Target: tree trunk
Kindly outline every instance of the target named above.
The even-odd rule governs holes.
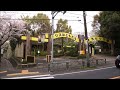
[[[15,50],[13,50],[12,53],[12,57],[15,57]]]
[[[1,38],[0,41],[0,67],[1,65],[1,45],[2,47],[1,42]]]
[[[62,36],[61,40],[62,44],[61,50],[62,48],[62,53],[64,56],[64,53],[63,50],[64,52],[63,47],[63,41],[64,41]]]
[[[0,65],[1,63],[1,44],[0,46]]]
[[[78,36],[79,40],[78,45],[78,57],[80,55],[81,47],[81,43],[80,39],[81,41],[80,37],[80,33]]]
[[[50,55],[51,55],[51,46],[52,48],[51,38],[48,39],[47,50],[47,54]]]
[[[111,55],[114,55],[114,47],[115,41],[113,40],[111,44]]]
[[[31,55],[31,45],[30,40],[30,36],[31,35],[27,34],[26,47],[26,55],[24,56]]]

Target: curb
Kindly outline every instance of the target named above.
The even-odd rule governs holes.
[[[115,76],[117,77],[108,78],[111,79],[120,79],[120,76]]]
[[[6,73],[8,71],[0,71],[0,75],[2,73]]]
[[[12,76],[23,75],[27,75],[31,74],[29,75],[34,74],[38,74],[40,72],[28,72],[26,73],[17,73],[11,74],[7,74],[7,76]]]

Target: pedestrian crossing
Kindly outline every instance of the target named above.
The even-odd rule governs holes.
[[[47,75],[38,75],[26,76],[13,77],[9,77],[3,78],[1,79],[53,79],[54,77],[49,74],[45,74]]]

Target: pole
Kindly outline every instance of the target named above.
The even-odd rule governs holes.
[[[86,13],[87,12],[83,11],[83,15],[84,23],[85,34],[86,46],[86,57],[87,63],[87,67],[90,67],[89,56],[89,50],[88,39],[87,30],[86,17]]]
[[[54,30],[54,12],[53,11],[51,12],[52,16],[52,32],[51,37],[52,35],[51,40],[52,45],[51,56],[51,60],[53,63],[53,36],[54,32],[53,34]]]
[[[79,40],[78,45],[78,56],[80,56],[81,46],[80,33],[78,36]]]
[[[111,55],[114,55],[114,48],[115,40],[112,40],[111,47]]]
[[[53,40],[54,30],[54,20],[55,16],[61,11],[53,11],[51,12],[52,16],[52,32],[51,36],[52,35],[51,39],[52,45],[51,56],[51,60],[53,63],[53,42],[54,44]],[[67,12],[65,11],[62,13],[65,14]]]

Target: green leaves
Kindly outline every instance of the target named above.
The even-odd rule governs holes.
[[[55,32],[62,32],[71,33],[72,31],[71,26],[68,26],[68,21],[66,20],[59,19],[57,24],[57,28]]]
[[[50,33],[52,29],[51,28],[50,24],[50,20],[48,16],[47,15],[42,13],[37,13],[39,14],[32,16],[34,17],[25,16],[27,17],[22,17],[23,20],[27,22],[26,23],[30,26],[31,26],[31,32],[32,36],[36,36],[41,33]]]
[[[120,11],[102,11],[101,13],[100,11],[98,18],[96,19],[97,16],[94,17],[94,21],[98,22],[96,21],[98,21],[100,25],[100,30],[97,32],[99,32],[99,36],[106,37],[104,38],[115,40],[115,45],[114,45],[116,50],[116,48],[119,48],[120,49],[119,45],[120,47],[120,42],[119,44],[120,40],[119,37],[120,39]],[[96,25],[94,22],[92,26],[95,27],[96,27]]]
[[[17,39],[14,38],[10,40],[10,42],[11,50],[14,51],[16,47],[17,43]]]

